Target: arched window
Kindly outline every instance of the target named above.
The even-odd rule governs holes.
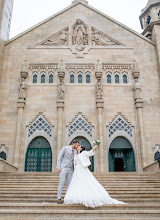
[[[128,79],[127,74],[124,74],[123,77],[123,83],[128,83]]]
[[[151,23],[152,19],[150,15],[148,15],[146,20],[146,24],[149,25]]]
[[[160,18],[160,9],[158,13],[158,18]]]
[[[1,159],[6,160],[6,154],[3,150],[1,153],[0,151],[0,158],[3,158]]]
[[[91,83],[91,78],[90,74],[87,74],[86,77],[86,83]]]
[[[54,79],[53,74],[50,74],[49,77],[49,83],[53,83],[54,81]]]
[[[116,74],[115,77],[115,83],[120,83],[120,79],[118,74]]]
[[[74,83],[74,74],[71,74],[70,77],[70,83]]]
[[[82,83],[82,75],[81,72],[78,76],[78,83]]]
[[[38,80],[37,74],[34,74],[33,77],[33,81],[31,82],[36,83],[37,83],[37,78]]]
[[[46,78],[44,73],[43,75],[42,73],[41,78],[41,83],[45,83],[45,78]]]
[[[107,83],[111,83],[111,74],[107,74]]]

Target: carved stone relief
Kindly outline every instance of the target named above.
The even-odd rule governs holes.
[[[84,23],[85,22],[82,22],[79,18],[76,22],[76,23],[73,27],[73,33],[72,40],[72,44],[76,46],[74,47],[79,51],[83,51],[85,48],[87,44],[88,46],[88,33],[87,28]]]
[[[37,44],[33,47],[27,47],[30,48],[56,48],[54,47],[62,48],[66,48],[71,50],[73,54],[77,54],[77,57],[83,57],[85,53],[86,54],[87,54],[89,50],[96,47],[105,48],[111,46],[124,46],[123,44],[104,33],[96,28],[92,26],[88,26],[85,22],[80,19],[77,19],[75,23],[71,26],[66,27],[58,32],[50,36]]]
[[[92,45],[97,46],[104,46],[119,45],[123,45],[119,43],[115,40],[110,37],[106,34],[100,31],[93,27],[92,28]]]
[[[64,29],[55,34],[54,34],[46,39],[37,44],[37,46],[39,45],[50,46],[54,47],[55,46],[67,46],[68,44],[68,28],[64,28]]]

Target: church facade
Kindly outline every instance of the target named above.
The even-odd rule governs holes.
[[[159,28],[160,1],[148,1],[147,7],[142,10],[140,18],[141,24],[144,30],[141,35],[92,7],[84,0],[75,0],[69,7],[42,22],[10,40],[5,42],[2,69],[0,75],[0,157],[21,172],[37,172],[56,171],[57,156],[64,145],[69,145],[75,137],[89,150],[92,148],[94,139],[99,139],[102,143],[92,161],[91,170],[101,172],[114,172],[118,171],[131,172],[142,172],[145,167],[154,162],[156,153],[160,151],[160,45]]]

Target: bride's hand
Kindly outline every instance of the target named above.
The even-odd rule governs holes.
[[[93,153],[95,150],[96,149],[98,148],[98,145],[96,145],[93,147]]]

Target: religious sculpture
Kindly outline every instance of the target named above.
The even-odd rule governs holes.
[[[102,71],[102,65],[99,60],[97,60],[96,67],[96,71],[97,73],[101,73]]]
[[[133,88],[135,92],[135,100],[140,99],[142,99],[141,94],[141,86],[138,81],[137,79],[135,82],[134,88]]]
[[[88,38],[87,29],[84,25],[82,21],[79,18],[76,22],[76,24],[74,28],[73,27],[73,31],[72,42],[74,46],[75,44],[75,48],[79,51],[83,51],[85,48],[87,44],[88,46]]]
[[[64,100],[65,89],[64,80],[61,76],[60,78],[60,81],[58,85],[58,100]]]
[[[58,72],[64,73],[65,71],[65,67],[62,59],[61,62],[59,66]]]
[[[27,83],[26,85],[25,80],[22,76],[21,79],[21,80],[19,88],[19,97],[17,98],[24,100],[26,99],[26,95]]]
[[[101,82],[101,81],[102,80],[98,79],[96,87],[96,90],[97,100],[102,100],[103,98],[103,88]]]
[[[61,36],[54,36],[43,43],[42,44],[42,45],[53,46],[61,46],[66,44],[67,38],[67,34],[65,30],[61,32],[60,35]]]
[[[102,46],[117,45],[117,43],[107,37],[107,35],[106,35],[101,32],[97,30],[92,28],[92,37],[93,35],[92,40],[94,45]]]

